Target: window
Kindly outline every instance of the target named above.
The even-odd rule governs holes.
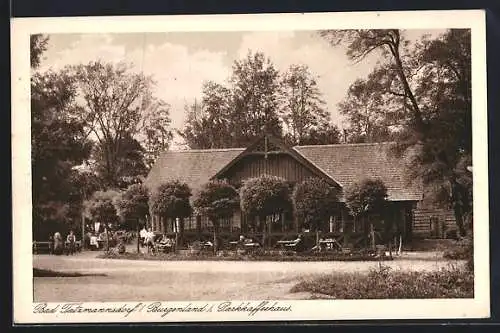
[[[225,232],[232,232],[232,217],[228,217],[230,218],[223,218],[219,219],[219,223],[220,231]]]

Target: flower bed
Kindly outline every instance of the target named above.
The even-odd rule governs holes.
[[[254,253],[241,254],[233,251],[219,251],[216,256],[210,252],[190,253],[188,252],[180,254],[168,253],[155,255],[140,253],[129,253],[119,254],[115,252],[104,253],[98,258],[119,259],[142,260],[210,260],[243,261],[375,261],[392,260],[392,258],[386,256],[382,257],[378,257],[365,253],[352,253],[348,254],[340,253],[284,253],[281,251],[265,250]]]

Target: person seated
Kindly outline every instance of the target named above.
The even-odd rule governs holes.
[[[169,251],[170,249],[173,245],[173,241],[164,234],[163,234],[157,242],[158,248],[162,250],[163,251]]]
[[[244,244],[246,239],[244,235],[240,235],[239,237],[238,244]]]
[[[166,244],[169,240],[169,238],[164,234],[163,233],[157,241],[157,243],[162,244]]]
[[[303,238],[302,234],[299,234],[295,240],[294,240],[289,244],[286,245],[289,247],[295,249],[295,251],[302,251],[303,247]]]
[[[91,234],[90,239],[90,245],[91,249],[95,250],[99,249],[99,245],[98,238],[95,234]]]

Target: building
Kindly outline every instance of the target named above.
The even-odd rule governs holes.
[[[264,136],[246,148],[169,151],[164,152],[153,167],[145,182],[146,186],[152,191],[161,183],[171,180],[179,180],[186,183],[192,188],[194,198],[203,184],[213,179],[224,179],[238,188],[245,179],[266,174],[282,177],[293,183],[298,183],[310,177],[320,177],[343,192],[355,183],[366,178],[377,178],[382,180],[388,188],[389,216],[399,227],[404,238],[409,239],[412,233],[412,213],[422,196],[421,186],[410,182],[407,177],[405,159],[396,158],[391,152],[391,143],[344,144],[289,147],[279,140],[269,136]],[[354,235],[363,232],[363,224],[355,221],[344,206],[337,215],[331,217],[325,232],[340,237],[346,234]],[[268,239],[280,240],[291,234],[296,235],[300,231],[300,225],[291,211],[277,216],[279,223],[273,223],[273,230],[266,230]],[[255,234],[258,238],[263,231],[248,230],[247,216],[239,210],[232,218],[221,221],[221,231],[227,239],[236,237],[240,234]],[[185,239],[191,239],[209,237],[212,230],[211,224],[204,216],[193,216],[183,221],[183,230],[177,230],[183,233]],[[163,221],[159,216],[153,216],[152,225],[154,230],[169,233],[175,232],[178,223],[174,221]]]

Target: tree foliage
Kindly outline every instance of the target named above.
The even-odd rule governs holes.
[[[203,97],[200,104],[197,102],[190,106],[186,105],[185,109],[187,117],[186,125],[183,130],[179,133],[184,139],[189,147],[193,149],[206,149],[226,147],[232,147],[237,145],[235,135],[232,129],[232,120],[234,113],[232,98],[232,93],[230,89],[220,84],[210,81],[203,83]]]
[[[113,190],[108,190],[106,191],[97,191],[93,193],[90,199],[85,202],[85,213],[88,218],[95,222],[98,222],[107,225],[115,223],[118,221],[118,217],[116,208],[114,204],[115,200],[121,194],[117,191]]]
[[[41,34],[34,34],[30,36],[30,62],[31,68],[38,68],[41,63],[43,54],[47,49],[48,45],[49,37]]]
[[[383,181],[379,179],[366,179],[358,183],[353,184],[353,186],[347,190],[345,195],[346,199],[346,204],[350,212],[353,216],[358,217],[374,213],[381,213],[384,211],[388,194],[387,192],[387,188]]]
[[[388,124],[396,120],[400,126],[397,138],[398,143],[397,152],[401,155],[411,148],[417,152],[413,157],[411,175],[414,179],[421,179],[433,195],[437,202],[454,210],[458,229],[463,236],[467,231],[464,226],[465,220],[472,212],[472,176],[466,169],[472,159],[471,82],[471,41],[470,30],[462,29],[451,29],[436,38],[425,37],[413,44],[404,39],[404,32],[396,30],[353,30],[337,32],[321,32],[332,44],[345,43],[348,49],[347,54],[352,60],[361,60],[372,51],[380,51],[385,63],[376,68],[363,84],[368,90],[369,94],[367,100],[360,104],[367,106],[376,105],[378,100],[387,112],[382,118],[381,124]]]
[[[368,29],[362,30],[331,30],[321,31],[320,35],[326,39],[333,45],[343,44],[347,46],[347,56],[352,60],[357,62],[362,61],[365,57],[373,52],[379,52],[387,62],[386,70],[390,70],[394,75],[395,80],[390,82],[401,90],[396,94],[402,94],[409,102],[411,114],[411,125],[420,136],[425,129],[420,108],[410,84],[409,79],[414,73],[411,72],[411,65],[412,60],[408,55],[407,49],[410,43],[398,29],[382,29],[372,30]]]
[[[209,81],[204,83],[202,100],[186,107],[187,120],[184,129],[179,133],[190,147],[194,149],[244,147],[265,133],[278,137],[284,137],[289,144],[325,144],[338,142],[338,129],[332,124],[314,76],[306,66],[293,66],[284,73],[280,73],[268,58],[261,52],[253,53],[249,52],[245,58],[234,62],[231,75],[226,85]]]
[[[39,72],[38,67],[48,43],[48,37],[41,35],[32,35],[30,39],[32,72],[31,77],[31,151],[32,173],[33,229],[36,236],[46,233],[47,229],[60,228],[67,224],[72,224],[78,213],[82,198],[82,194],[76,181],[79,173],[73,168],[80,164],[89,156],[91,145],[87,139],[83,124],[79,119],[72,116],[78,108],[76,100],[75,78],[66,71],[53,71]]]
[[[332,133],[329,129],[337,129],[330,122],[330,115],[326,108],[326,102],[323,100],[315,78],[306,65],[292,65],[281,77],[281,92],[283,120],[286,141],[291,145],[310,144],[321,144],[338,143],[338,137],[326,133]]]
[[[203,186],[194,202],[195,209],[209,218],[216,227],[219,219],[233,216],[234,212],[239,206],[239,196],[237,190],[231,185],[226,182],[214,180],[208,183]]]
[[[330,217],[336,212],[339,211],[339,203],[338,190],[323,180],[318,178],[309,178],[300,183],[295,186],[292,197],[295,215],[299,222],[303,224],[306,228],[314,230],[322,230],[328,222]]]
[[[128,154],[127,150],[141,139],[145,142],[146,150],[153,158],[163,149],[167,146],[171,138],[171,133],[167,127],[170,123],[169,114],[169,108],[167,104],[154,98],[151,89],[154,83],[152,79],[143,75],[132,72],[129,65],[121,63],[117,65],[98,61],[73,67],[78,83],[79,92],[84,102],[78,116],[85,122],[85,127],[97,142],[99,156],[95,159],[99,165],[99,170],[105,184],[109,186],[119,186],[122,175],[120,170],[129,169],[124,163],[124,159]],[[132,149],[134,153],[144,155],[144,149]],[[146,173],[144,168],[135,168],[136,172]]]
[[[348,136],[348,141],[353,143],[370,142],[379,142],[390,141],[394,132],[400,130],[406,119],[402,105],[401,100],[389,93],[385,87],[387,78],[383,77],[386,67],[379,67],[370,74],[367,79],[358,79],[350,86],[345,99],[338,105],[340,113],[345,116],[348,123],[347,130]]]
[[[162,183],[151,195],[149,204],[153,213],[154,213],[165,218],[184,218],[190,216],[192,211],[192,209],[189,198],[193,195],[188,185],[177,180]]]
[[[244,181],[240,191],[240,205],[242,210],[250,216],[256,216],[262,219],[269,215],[283,212],[292,206],[291,201],[289,184],[282,178],[274,176],[263,175],[255,178],[250,178]]]
[[[132,184],[123,192],[115,198],[115,204],[118,216],[124,220],[128,219],[132,219],[139,220],[146,218],[149,213],[149,191],[144,185],[140,184]]]
[[[233,65],[233,71],[230,81],[232,85],[234,114],[233,132],[235,136],[235,143],[240,147],[253,140],[264,132],[275,136],[280,137],[282,133],[282,127],[280,121],[280,114],[279,105],[280,91],[279,72],[268,58],[261,52],[252,53],[249,51],[245,59],[235,61]]]

